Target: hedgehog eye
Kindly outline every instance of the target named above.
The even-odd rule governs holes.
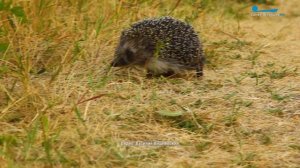
[[[134,54],[130,49],[126,49],[125,51],[126,59],[125,57],[126,61],[127,62],[129,63],[134,61]]]

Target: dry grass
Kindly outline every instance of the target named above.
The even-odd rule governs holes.
[[[251,4],[219,1],[215,3],[205,0],[201,7],[199,1],[170,1],[119,1],[57,1],[53,0],[41,1],[25,1],[17,0],[6,10],[0,10],[0,131],[0,166],[6,167],[175,167],[300,167],[300,78],[298,69],[300,64],[300,49],[299,10],[300,3],[296,0],[276,2],[276,6],[286,17],[251,17],[249,12]],[[143,71],[132,69],[109,69],[108,64],[111,60],[120,31],[131,23],[146,17],[166,15],[167,14],[188,21],[200,32],[207,57],[205,75],[201,80],[191,77],[146,79]],[[121,141],[152,141],[177,141],[179,146],[121,146]],[[168,117],[161,114],[173,112],[178,116]],[[21,6],[26,15],[17,6]]]

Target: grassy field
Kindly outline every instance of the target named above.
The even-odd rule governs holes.
[[[17,0],[13,1],[0,1],[0,161],[0,167],[181,167],[243,167],[252,168],[257,167],[300,168],[300,78],[299,74],[300,58],[300,2],[296,0],[283,1],[243,0],[204,0],[150,1],[124,0],[120,1],[80,0],[34,0],[30,1]],[[199,34],[203,43],[207,59],[203,78],[198,79],[190,75],[174,78],[161,78],[146,79],[144,70],[133,68],[109,68],[121,31],[132,23],[145,18],[169,15],[190,23]],[[277,8],[286,16],[250,16],[252,4],[257,4],[262,9]],[[125,146],[121,143],[126,141],[171,141],[179,144],[175,146]]]

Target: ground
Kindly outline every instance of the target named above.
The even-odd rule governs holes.
[[[0,112],[0,164],[9,167],[170,167],[300,167],[300,78],[299,74],[300,56],[300,15],[299,11],[300,3],[296,0],[290,1],[276,1],[274,5],[259,4],[259,8],[276,8],[286,16],[251,16],[251,7],[254,3],[234,3],[233,7],[222,4],[211,4],[208,0],[205,10],[189,3],[182,1],[173,2],[168,5],[157,1],[140,3],[123,1],[110,1],[85,3],[72,1],[59,3],[54,1],[34,3],[20,1],[10,7],[23,6],[27,22],[23,23],[16,20],[23,15],[21,11],[14,14],[0,10],[7,18],[12,17],[11,22],[1,18],[3,36],[0,49]],[[120,31],[134,21],[147,17],[167,14],[181,19],[185,19],[199,32],[207,59],[203,77],[199,79],[191,75],[172,78],[162,77],[147,79],[144,69],[128,68],[112,68],[108,66],[113,57],[114,49],[118,41]],[[169,141],[179,143],[174,146],[126,146],[121,144],[127,141]],[[6,40],[10,46],[4,50]]]

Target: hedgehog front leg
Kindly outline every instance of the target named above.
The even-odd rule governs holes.
[[[171,70],[168,71],[163,73],[158,73],[160,74],[153,72],[155,71],[147,70],[147,75],[146,76],[147,78],[160,77],[158,76],[169,77],[175,75],[175,72]]]
[[[171,70],[170,70],[166,72],[159,75],[166,77],[169,77],[175,75],[175,72]]]
[[[149,78],[153,78],[155,76],[153,71],[149,70],[147,70],[147,72],[146,77]]]

